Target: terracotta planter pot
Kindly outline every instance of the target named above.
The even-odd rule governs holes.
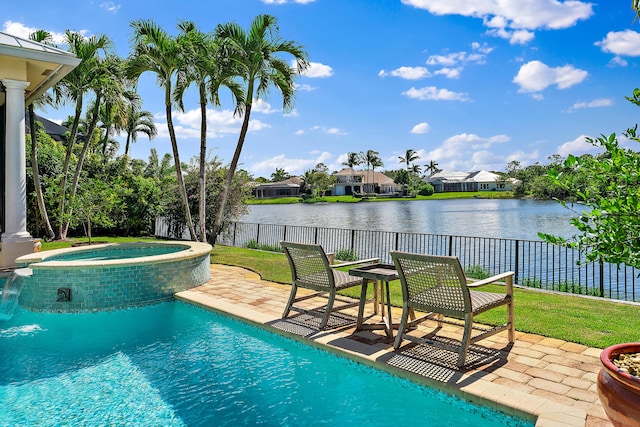
[[[607,415],[614,426],[619,427],[640,426],[640,379],[620,370],[612,361],[620,354],[633,353],[640,353],[640,343],[624,343],[605,348],[600,356],[602,367],[597,378],[597,387],[600,400]]]

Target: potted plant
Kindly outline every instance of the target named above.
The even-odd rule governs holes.
[[[597,378],[597,387],[600,400],[607,415],[614,426],[640,426],[640,342],[636,343],[622,343],[605,348],[602,352],[600,358],[602,366]]]

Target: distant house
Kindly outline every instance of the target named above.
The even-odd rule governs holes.
[[[331,190],[331,194],[335,196],[361,194],[393,194],[402,190],[402,186],[395,183],[392,179],[380,172],[357,170],[350,168],[346,168],[334,174],[336,181]]]
[[[517,181],[511,178],[505,178],[500,175],[491,172],[485,171],[464,172],[458,171],[440,171],[424,179],[426,183],[430,183],[434,188],[434,192],[462,192],[485,191],[512,191]]]
[[[256,183],[252,191],[253,196],[257,198],[293,197],[299,197],[303,180],[299,177],[292,177],[284,181],[269,183]]]
[[[36,114],[35,117],[35,121],[41,123],[45,132],[53,139],[62,142],[66,142],[65,136],[71,131],[66,127],[58,124]],[[30,126],[29,113],[25,111],[25,122],[26,132],[30,134]],[[85,136],[79,133],[77,136],[77,141],[84,142]]]

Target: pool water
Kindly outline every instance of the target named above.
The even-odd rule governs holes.
[[[271,333],[181,302],[171,302],[122,311],[78,314],[58,314],[29,312],[18,309],[12,319],[0,322],[0,407],[0,426],[62,425],[77,426],[110,425],[149,426],[233,426],[364,425],[369,427],[395,425],[482,426],[533,426],[532,422],[515,418],[467,403],[442,393]]]
[[[129,244],[113,244],[105,247],[88,249],[84,248],[80,250],[72,251],[47,257],[45,261],[75,261],[79,260],[88,261],[120,260],[124,259],[145,257],[175,253],[189,249],[189,245],[169,244],[154,244],[133,243]]]

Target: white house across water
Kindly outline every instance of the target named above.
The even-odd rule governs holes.
[[[75,55],[56,48],[0,32],[0,161],[2,173],[0,177],[0,191],[2,195],[0,207],[0,229],[1,233],[0,248],[0,268],[13,267],[17,257],[33,252],[34,239],[26,228],[26,164],[25,111],[26,107],[76,67],[81,62]]]

